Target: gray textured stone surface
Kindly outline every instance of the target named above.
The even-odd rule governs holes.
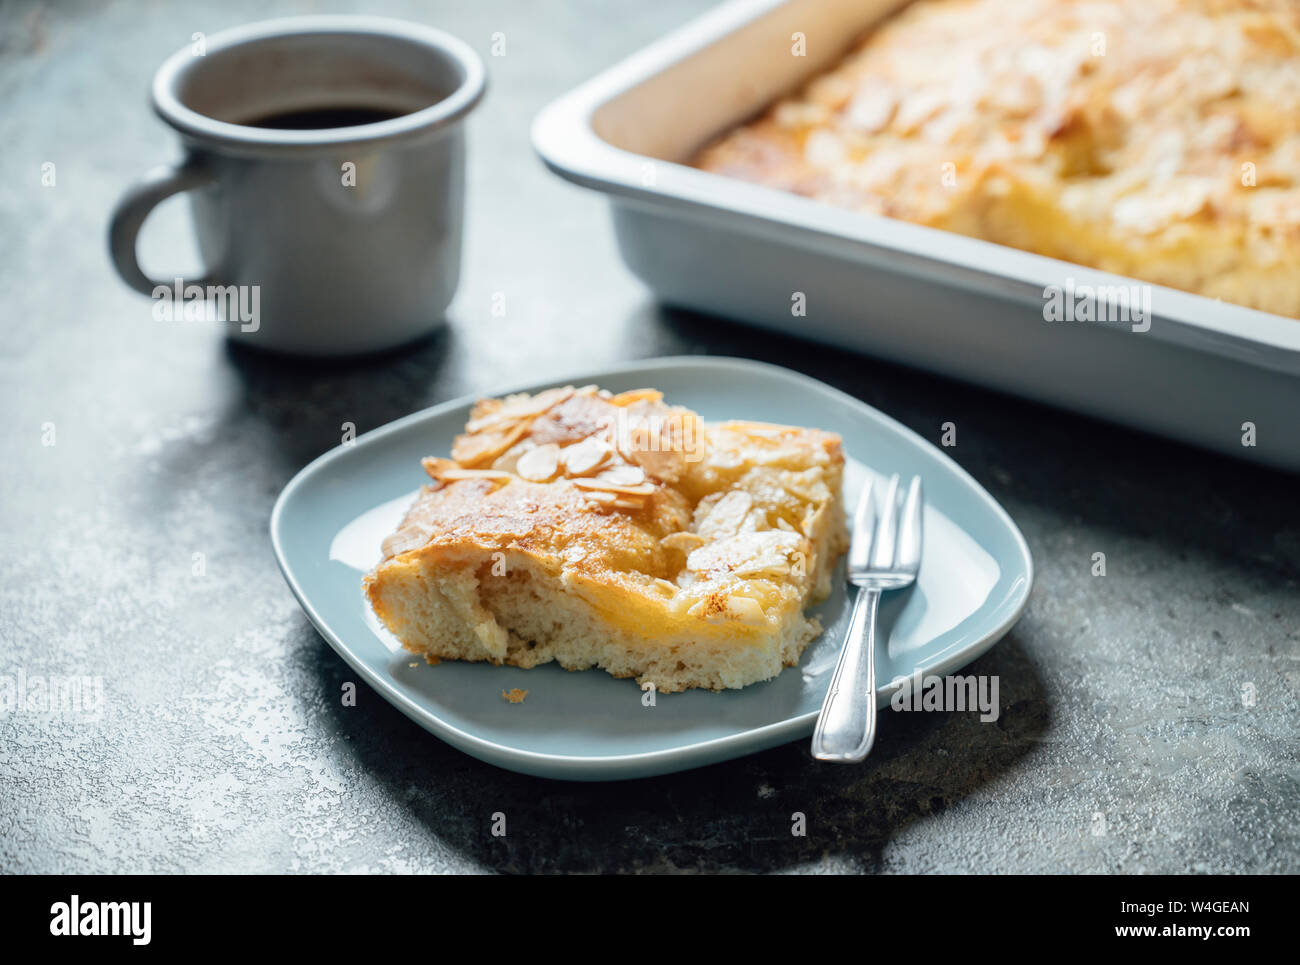
[[[145,167],[173,156],[175,145],[144,104],[153,67],[194,33],[316,5],[238,0],[224,4],[84,3],[0,6],[0,394],[0,673],[100,675],[105,704],[98,720],[19,714],[0,718],[0,869],[11,871],[844,871],[1300,871],[1300,520],[1297,480],[964,386],[656,306],[619,263],[601,200],[549,177],[529,151],[528,122],[546,100],[694,14],[705,3],[367,4],[364,9],[416,17],[458,32],[486,54],[493,31],[507,34],[507,56],[490,59],[490,97],[472,121],[468,252],[463,284],[444,333],[383,360],[315,368],[229,350],[214,329],[152,321],[148,303],[115,280],[105,254],[105,221],[116,195]],[[936,441],[942,421],[958,423],[956,458],[1001,501],[1027,534],[1039,572],[1026,617],[975,669],[1001,676],[1003,717],[990,726],[967,714],[885,715],[875,755],[861,768],[817,766],[800,743],[692,773],[607,787],[559,784],[497,771],[439,743],[363,687],[356,709],[337,705],[348,670],[302,616],[273,563],[265,528],[275,494],[299,467],[337,442],[343,421],[365,430],[435,401],[610,360],[697,351],[776,360],[845,388]],[[181,207],[173,203],[149,224],[143,254],[157,272],[185,271],[196,262]],[[506,839],[488,834],[491,811],[510,815]],[[808,814],[807,838],[790,836],[791,812]],[[506,293],[508,317],[491,318],[491,293]],[[1092,553],[1106,553],[1108,576],[1090,576]],[[40,186],[43,162],[56,163],[57,186]],[[192,576],[193,553],[205,554],[206,576]],[[41,445],[44,424],[54,423],[57,445]]]

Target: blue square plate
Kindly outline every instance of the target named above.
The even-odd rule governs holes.
[[[743,690],[662,694],[647,707],[635,682],[594,670],[570,673],[552,663],[532,670],[453,662],[432,666],[404,651],[375,618],[361,592],[361,576],[379,560],[381,541],[395,526],[423,482],[422,456],[447,454],[475,399],[466,396],[405,417],[321,456],[296,475],[278,498],[271,519],[271,538],[283,575],[308,616],[331,646],[379,693],[431,733],[481,760],[524,773],[571,780],[612,780],[668,773],[737,757],[810,735],[848,622],[851,601],[841,577],[831,598],[816,609],[826,631],[805,650],[800,666]],[[844,493],[851,508],[864,481],[874,475],[921,474],[926,496],[923,559],[915,588],[885,597],[876,660],[881,705],[911,673],[946,674],[976,658],[1008,631],[1025,608],[1033,577],[1027,544],[1011,519],[982,487],[938,449],[878,411],[822,383],[778,367],[737,359],[686,356],[631,363],[542,385],[513,387],[492,392],[536,391],[554,384],[598,384],[615,392],[651,386],[712,422],[734,418],[815,427],[840,433],[848,460]],[[501,692],[515,687],[529,691],[523,704],[508,703]]]

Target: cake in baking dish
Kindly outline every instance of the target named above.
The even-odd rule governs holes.
[[[907,5],[864,38],[841,64],[703,150],[693,163],[709,171],[771,185],[830,203],[947,230],[1275,313],[1300,318],[1300,43],[1300,4],[1292,0],[925,0]]]
[[[841,496],[843,461],[839,436],[818,430],[750,422],[704,423],[688,409],[668,405],[654,389],[611,394],[592,386],[480,401],[448,457],[424,460],[431,479],[383,547],[383,560],[364,580],[364,589],[375,612],[406,648],[434,660],[488,661],[528,668],[554,660],[570,671],[597,667],[668,693],[689,688],[736,688],[768,679],[794,663],[820,628],[804,608],[829,594],[832,569],[848,542]]]

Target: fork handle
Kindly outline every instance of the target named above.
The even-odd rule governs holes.
[[[874,644],[877,612],[881,591],[873,588],[860,588],[856,597],[849,630],[818,719],[811,746],[812,755],[819,760],[849,763],[860,762],[868,755],[874,743],[877,713],[875,693]]]

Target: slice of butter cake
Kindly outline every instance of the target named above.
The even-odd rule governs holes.
[[[615,395],[591,386],[479,401],[449,458],[427,458],[423,464],[434,482],[423,489],[397,530],[384,543],[382,561],[363,583],[375,612],[406,648],[429,658],[486,661],[528,668],[553,660],[571,671],[596,667],[667,693],[695,687],[736,688],[774,677],[793,664],[821,627],[803,610],[829,593],[832,568],[848,544],[841,494],[843,459],[839,437],[824,431],[750,422],[704,423],[690,410],[665,404],[659,391],[639,390]]]

